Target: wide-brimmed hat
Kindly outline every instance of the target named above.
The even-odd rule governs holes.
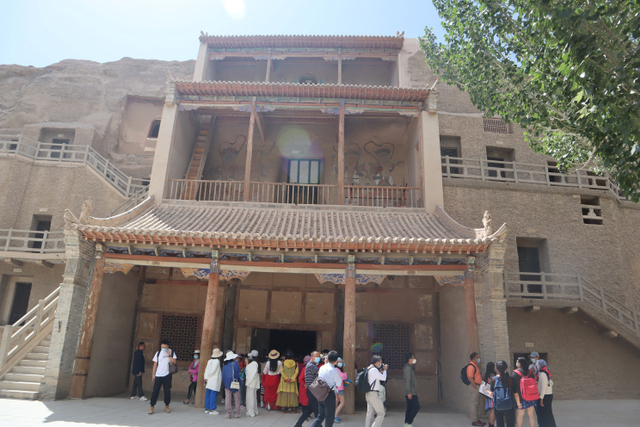
[[[234,360],[235,359],[239,356],[232,351],[228,351],[224,360],[226,361],[230,360]]]
[[[253,350],[248,354],[252,357],[254,357],[254,358],[259,356],[259,352],[257,350]]]
[[[280,353],[276,350],[273,350],[269,353],[268,358],[271,359],[278,359],[280,357]]]
[[[195,349],[194,354],[200,354],[200,350],[196,350]]]
[[[211,358],[217,358],[222,356],[223,354],[221,350],[217,348],[216,347],[213,351]]]

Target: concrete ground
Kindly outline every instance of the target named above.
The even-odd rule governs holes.
[[[221,427],[292,427],[297,419],[297,415],[260,410],[260,415],[254,418],[248,418],[242,415],[240,419],[225,420],[223,413],[217,416],[208,415],[191,405],[183,405],[179,399],[171,405],[172,413],[165,414],[161,400],[156,407],[157,413],[151,416],[147,414],[149,403],[131,400],[125,396],[81,400],[42,401],[28,401],[0,399],[0,418],[2,427],[22,427],[42,425],[53,427],[112,426],[204,426],[214,424]],[[554,402],[554,410],[558,427],[564,427],[637,427],[640,423],[640,400],[603,400],[601,401],[564,401]],[[414,421],[414,427],[470,427],[470,420],[464,415],[436,407],[437,408],[423,408]],[[383,427],[403,427],[404,413],[393,409],[388,412]],[[364,413],[360,411],[353,415],[344,416],[340,427],[362,427],[364,423]],[[306,422],[305,427],[311,426]],[[526,419],[524,425],[528,427]]]

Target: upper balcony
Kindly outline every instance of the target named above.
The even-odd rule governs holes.
[[[201,36],[201,48],[194,76],[194,81],[274,82],[279,83],[323,84],[378,86],[399,86],[398,53],[402,47],[404,39],[400,37],[321,36],[259,36],[221,37],[205,35]]]

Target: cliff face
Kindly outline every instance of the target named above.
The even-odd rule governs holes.
[[[118,61],[101,64],[96,62],[80,60],[67,60],[42,68],[13,65],[0,65],[0,133],[21,133],[24,125],[49,122],[68,123],[78,122],[95,127],[93,147],[114,162],[123,166],[123,170],[134,168],[135,163],[129,154],[120,152],[118,147],[123,117],[123,109],[127,95],[163,99],[168,71],[176,78],[192,79],[195,61],[180,62],[176,61],[140,60],[125,58]],[[141,171],[133,175],[146,175]],[[153,158],[151,153],[145,157]]]

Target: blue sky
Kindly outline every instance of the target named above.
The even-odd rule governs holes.
[[[218,35],[293,34],[382,35],[395,35],[397,31],[405,31],[405,37],[420,37],[426,25],[435,28],[440,39],[441,32],[439,18],[431,1],[389,0],[315,0],[101,0],[0,0],[0,64],[16,64],[43,67],[64,59],[82,59],[104,62],[119,60],[123,57],[169,60],[196,59],[200,31]]]

